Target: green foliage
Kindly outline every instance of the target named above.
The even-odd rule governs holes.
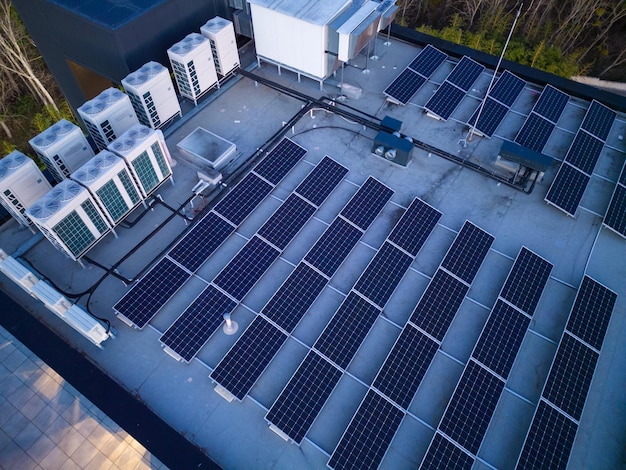
[[[513,36],[510,41],[505,54],[506,59],[568,78],[577,75],[581,74],[580,53],[564,55],[559,47],[550,46],[543,40],[535,44],[528,42],[525,38]],[[497,30],[492,22],[485,22],[484,26],[492,29],[482,29],[477,32],[466,31],[459,27],[450,26],[439,30],[434,29],[428,26],[417,27],[418,31],[497,56],[502,52],[508,31]],[[458,21],[453,17],[452,23],[454,24]]]

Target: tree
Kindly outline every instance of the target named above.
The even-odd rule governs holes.
[[[41,73],[37,73],[32,58],[35,47],[9,0],[0,0],[0,67],[3,79],[7,77],[12,80],[19,80],[42,105],[57,108],[54,100],[42,82]]]

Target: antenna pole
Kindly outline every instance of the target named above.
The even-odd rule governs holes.
[[[519,8],[514,19],[504,46],[499,58],[495,69],[489,85],[488,90],[483,99],[479,108],[477,116],[473,124],[470,124],[470,129],[467,137],[467,141],[471,142],[473,138],[476,128],[484,108],[487,97],[493,85],[496,76],[513,33],[515,27],[523,6],[523,2]]]

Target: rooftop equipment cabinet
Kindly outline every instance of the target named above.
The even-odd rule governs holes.
[[[49,192],[52,188],[33,160],[18,151],[14,151],[0,160],[0,203],[20,224],[27,227],[31,226],[31,221],[25,214],[26,208]]]
[[[109,150],[123,158],[140,190],[142,197],[146,198],[151,194],[169,177],[172,182],[171,158],[161,130],[154,130],[143,125],[137,124],[109,145]]]
[[[169,57],[180,94],[197,104],[198,99],[215,86],[219,87],[218,79],[214,62],[212,48],[209,40],[200,34],[196,33],[191,33],[179,42],[170,47],[167,51]]]
[[[71,175],[71,178],[87,188],[107,217],[109,222],[114,226],[118,224],[143,200],[139,189],[134,181],[124,160],[120,157],[107,150],[103,150],[92,159]]]
[[[332,74],[337,67],[335,55],[329,54],[329,24],[352,7],[352,0],[249,0],[253,25],[257,58],[320,81]]]
[[[94,152],[85,137],[80,127],[64,119],[62,119],[29,141],[32,148],[43,161],[48,169],[57,181],[62,181],[67,178],[73,172],[94,156]]]
[[[88,191],[76,182],[70,179],[66,179],[29,207],[25,212],[28,216],[55,247],[74,260],[78,260],[112,229],[104,214]]]
[[[141,68],[125,77],[121,82],[132,104],[140,123],[154,129],[162,127],[177,116],[181,116],[181,110],[171,77],[167,68],[156,62],[152,61],[145,64]]]
[[[234,28],[232,22],[218,16],[210,20],[201,27],[201,34],[209,40],[212,50],[215,68],[218,74],[224,76],[239,66],[240,64]]]
[[[115,88],[108,88],[92,99],[88,101],[78,108],[78,112],[93,139],[100,150],[106,149],[108,144],[139,122],[132,105],[130,99],[126,94]]]
[[[367,1],[346,21],[336,30],[339,35],[338,52],[338,59],[343,62],[347,62],[355,58],[359,53],[377,34],[382,14],[378,9],[380,4],[373,1]]]

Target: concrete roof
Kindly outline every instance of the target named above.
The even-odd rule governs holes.
[[[223,170],[227,187],[197,198],[184,211],[193,217],[250,169],[242,163],[280,131],[309,151],[303,159],[141,332],[130,328],[116,318],[111,308],[130,288],[116,277],[108,275],[93,291],[89,290],[105,273],[93,263],[82,269],[43,240],[23,252],[22,258],[68,293],[90,293],[80,299],[93,313],[112,322],[118,334],[99,351],[4,278],[2,287],[189,439],[206,450],[207,454],[224,468],[323,468],[381,365],[464,221],[469,220],[495,236],[495,241],[414,398],[380,468],[416,468],[424,454],[517,253],[525,246],[555,265],[485,437],[475,468],[514,468],[577,290],[585,273],[619,294],[571,455],[570,468],[617,468],[622,465],[626,431],[626,252],[625,240],[600,225],[625,160],[626,115],[619,112],[575,219],[545,203],[544,198],[559,165],[552,165],[530,195],[417,147],[406,169],[370,153],[376,131],[349,119],[318,109],[290,122],[302,109],[302,100],[244,77],[230,82],[194,109],[185,103],[184,118],[165,133],[168,147],[178,163],[174,168],[175,185],[164,184],[158,191],[169,206],[177,207],[187,199],[197,181],[196,172],[175,145],[200,126],[236,144],[238,159]],[[375,324],[300,446],[284,441],[269,429],[264,416],[402,212],[417,196],[444,214]],[[244,400],[229,403],[216,393],[208,376],[347,201],[370,175],[396,191],[391,199]],[[158,338],[251,237],[323,156],[328,155],[350,169],[345,179],[232,314],[241,329],[232,337],[216,331],[192,362],[184,366],[163,352]],[[494,160],[503,140],[513,139],[542,89],[529,82],[493,138],[461,143],[468,133],[465,125],[487,88],[491,72],[484,72],[448,122],[434,121],[422,112],[424,104],[455,64],[451,57],[405,107],[387,103],[382,92],[420,50],[395,38],[388,47],[381,36],[369,55],[377,54],[378,61],[360,56],[344,70],[344,81],[362,90],[361,97],[345,103],[377,121],[388,115],[403,122],[401,132],[467,160],[487,165]],[[140,208],[128,218],[139,221],[130,228],[119,230],[119,238],[107,237],[89,252],[87,257],[106,267],[121,261],[116,272],[129,279],[139,277],[187,227],[185,220],[158,203],[139,220]],[[562,160],[590,101],[572,97],[543,153]],[[327,80],[321,92],[317,83],[265,65],[253,72],[282,86],[313,97],[339,95],[338,81]],[[11,221],[0,228],[0,246],[10,254],[29,241],[32,234]],[[249,44],[242,52],[242,64],[249,64],[254,52]]]

